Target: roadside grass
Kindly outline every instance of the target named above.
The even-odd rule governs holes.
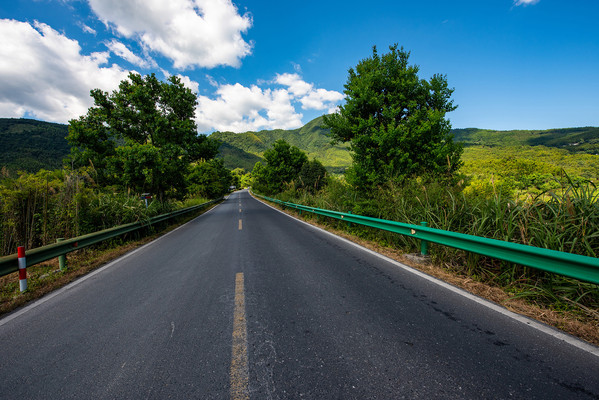
[[[598,286],[568,278],[555,275],[465,252],[432,244],[433,248],[432,262],[427,264],[418,263],[407,257],[407,254],[415,252],[419,245],[414,239],[391,233],[378,231],[371,228],[356,226],[348,227],[347,223],[306,213],[299,214],[296,210],[283,209],[276,204],[269,203],[286,213],[311,224],[319,227],[460,288],[480,297],[493,301],[509,310],[549,325],[599,346],[599,316],[597,300]],[[482,268],[474,268],[476,264],[485,266]]]
[[[109,240],[99,244],[67,254],[67,271],[59,271],[58,258],[27,268],[28,288],[23,294],[19,290],[19,273],[17,272],[0,277],[0,315],[8,313],[22,306],[70,283],[82,276],[129,252],[150,242],[208,211],[216,205],[212,205],[196,213],[178,218],[176,222],[146,228],[144,232],[140,232]],[[184,204],[188,207],[196,204]]]

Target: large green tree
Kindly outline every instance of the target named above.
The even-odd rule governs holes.
[[[191,194],[207,198],[216,198],[223,195],[228,192],[232,181],[231,171],[224,167],[224,161],[219,159],[212,160],[195,163],[191,166],[191,170],[187,178],[188,189]]]
[[[350,142],[353,164],[348,177],[353,184],[365,190],[392,180],[400,181],[411,176],[427,174],[445,177],[452,175],[460,166],[461,146],[453,142],[450,123],[444,116],[456,108],[451,99],[453,89],[449,89],[445,75],[435,75],[427,81],[418,77],[419,67],[408,63],[410,53],[396,45],[390,46],[390,52],[381,56],[374,46],[372,56],[360,61],[356,67],[349,69],[349,76],[344,90],[346,103],[339,107],[339,112],[324,117],[324,126],[330,128],[333,140],[337,142]]]
[[[277,193],[282,191],[286,183],[290,183],[297,178],[303,166],[308,160],[307,155],[298,148],[294,146],[290,146],[285,140],[279,139],[273,144],[271,148],[265,151],[263,156],[264,162],[257,162],[252,172],[254,180],[254,187],[258,190],[267,193]]]
[[[186,176],[191,162],[212,159],[218,152],[218,142],[198,134],[194,119],[197,100],[195,95],[190,89],[186,88],[178,77],[172,76],[165,82],[159,81],[154,74],[143,76],[131,73],[128,78],[120,83],[119,89],[109,94],[98,89],[90,91],[95,103],[84,116],[70,121],[68,139],[72,147],[71,160],[75,167],[90,166],[95,172],[95,177],[100,185],[116,185],[138,192],[150,192],[160,196],[183,197],[186,193]]]
[[[316,159],[311,160],[304,163],[298,175],[298,186],[312,193],[316,192],[322,188],[326,185],[326,177],[327,173],[326,169],[321,162]]]

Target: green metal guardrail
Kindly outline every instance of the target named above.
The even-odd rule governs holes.
[[[141,221],[127,224],[69,239],[56,243],[33,249],[27,251],[26,255],[27,267],[64,255],[68,253],[103,241],[112,238],[170,219],[199,210],[221,200],[217,199],[205,203],[153,217],[146,221]],[[0,257],[0,276],[2,276],[18,271],[18,263],[17,254],[13,254],[5,257]]]
[[[324,216],[392,232],[422,240],[423,253],[426,254],[426,243],[431,242],[506,261],[531,267],[592,283],[599,284],[599,259],[591,257],[515,243],[481,237],[415,225],[339,212],[300,205],[255,194],[254,195],[283,206]]]

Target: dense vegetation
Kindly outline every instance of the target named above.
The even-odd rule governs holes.
[[[595,127],[581,127],[576,128],[541,130],[527,130],[497,131],[485,129],[468,128],[464,129],[457,129],[451,130],[454,136],[456,141],[463,143],[464,146],[488,146],[492,147],[533,146],[539,146],[552,147],[564,149],[571,153],[599,154],[599,128]]]
[[[3,167],[0,178],[0,235],[1,255],[14,253],[18,244],[31,248],[54,242],[59,237],[67,238],[96,231],[116,225],[140,220],[186,205],[196,204],[206,198],[216,198],[227,192],[233,180],[231,173],[220,160],[213,159],[218,152],[219,142],[198,134],[194,119],[196,96],[174,76],[166,82],[158,81],[154,75],[144,76],[130,74],[129,79],[122,82],[117,91],[108,94],[97,89],[90,91],[95,103],[85,115],[70,122],[68,133],[71,152],[63,167],[54,171],[42,170],[35,173],[22,172],[14,173]],[[153,199],[147,209],[140,197],[142,193],[151,195]]]
[[[35,173],[22,173],[16,178],[5,177],[0,178],[0,234],[1,256],[15,253],[17,246],[24,246],[29,249],[52,243],[58,238],[69,238],[97,231],[126,223],[146,220],[151,217],[183,207],[201,203],[206,199],[197,198],[187,200],[183,203],[172,200],[158,201],[151,201],[147,209],[139,197],[124,193],[113,192],[96,186],[90,176],[83,171],[72,171],[64,169],[52,171],[42,170]]]
[[[66,139],[68,129],[67,125],[43,122],[29,119],[8,119],[2,118],[0,122],[0,167],[14,174],[18,170],[29,172],[36,172],[41,169],[54,169],[61,168],[63,158],[69,153],[70,149]]]
[[[447,79],[442,75],[434,75],[428,80],[418,78],[419,66],[409,64],[409,53],[397,45],[389,46],[389,53],[379,55],[375,46],[371,56],[359,62],[357,66],[349,69],[349,76],[345,86],[345,104],[340,106],[337,112],[324,117],[323,124],[331,129],[331,136],[335,142],[349,142],[353,161],[346,175],[348,181],[361,190],[367,192],[386,182],[399,182],[423,174],[434,175],[436,179],[451,179],[461,165],[460,157],[462,150],[461,146],[453,142],[450,124],[445,115],[455,109],[451,96],[454,90],[448,87]]]
[[[295,146],[291,146],[282,139],[276,141],[264,154],[264,163],[258,161],[252,171],[252,181],[254,189],[260,192],[268,194],[275,194],[280,192],[286,188],[291,186],[295,188],[304,190],[311,193],[320,189],[325,186],[326,168],[316,159],[309,161],[307,155]]]
[[[152,74],[144,77],[131,73],[128,80],[122,81],[118,90],[110,94],[97,89],[90,91],[95,103],[84,116],[70,121],[68,139],[71,146],[71,163],[77,168],[92,168],[96,182],[102,186],[115,186],[121,189],[137,193],[150,192],[162,198],[184,198],[189,189],[186,179],[192,163],[201,163],[211,159],[218,154],[218,142],[198,133],[194,119],[197,96],[175,76],[171,76],[167,82],[161,82]]]
[[[466,175],[490,179],[491,174],[497,179],[501,175],[495,167],[506,159],[537,163],[542,162],[545,174],[558,175],[563,168],[572,177],[580,176],[596,182],[599,178],[599,150],[584,150],[594,143],[599,143],[599,127],[576,128],[527,131],[522,130],[502,131],[472,128],[451,130],[455,140],[464,146],[462,157],[464,164],[460,171]],[[221,141],[218,158],[223,159],[227,169],[241,168],[250,172],[257,161],[261,161],[264,153],[276,140],[281,139],[307,153],[308,157],[320,160],[330,173],[342,173],[352,164],[348,145],[331,146],[330,130],[322,127],[322,116],[295,130],[281,130],[239,133],[215,132],[210,137]],[[4,168],[14,176],[17,171],[36,172],[41,169],[52,170],[62,167],[64,158],[71,152],[66,138],[69,126],[26,119],[0,119],[0,168]]]

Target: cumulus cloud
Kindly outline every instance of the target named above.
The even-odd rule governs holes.
[[[335,112],[337,105],[337,103],[343,99],[344,95],[336,91],[332,91],[323,89],[314,89],[314,85],[306,82],[297,74],[279,74],[275,79],[275,83],[288,87],[289,92],[295,96],[302,105],[302,109],[326,110],[330,113]]]
[[[310,93],[313,89],[313,85],[302,80],[298,74],[292,74],[287,73],[283,74],[278,74],[275,79],[274,82],[278,84],[283,85],[288,87],[290,92],[296,96],[304,96]]]
[[[514,5],[516,6],[525,5],[523,6],[535,4],[539,2],[541,0],[514,0]]]
[[[219,86],[216,92],[216,98],[212,99],[207,96],[198,96],[198,108],[196,114],[196,120],[199,130],[205,132],[212,128],[217,130],[239,132],[278,128],[283,129],[292,129],[302,126],[302,114],[297,114],[291,102],[292,98],[286,90],[279,90],[263,89],[255,85],[248,88],[238,83],[233,85],[227,84]]]
[[[81,22],[78,22],[78,26],[86,33],[87,33],[91,34],[95,36],[97,33],[94,29],[86,25]]]
[[[120,82],[127,78],[129,71],[117,65],[108,65],[112,53],[138,66],[157,68],[168,78],[170,72],[155,65],[154,60],[149,61],[133,53],[127,46],[116,39],[106,42],[107,51],[83,54],[80,44],[45,24],[37,22],[30,23],[4,19],[0,21],[0,80],[0,115],[6,117],[32,116],[42,120],[64,123],[85,113],[94,104],[88,92],[94,88],[110,91],[117,89]],[[207,132],[215,129],[237,132],[266,129],[293,129],[303,125],[301,110],[315,110],[331,112],[343,97],[342,93],[318,88],[313,83],[305,82],[298,73],[276,75],[274,79],[250,85],[220,83],[209,75],[205,75],[208,82],[202,90],[205,95],[198,95],[196,118],[200,132]],[[185,75],[177,74],[183,83],[195,93],[200,93],[200,85]]]
[[[339,101],[343,99],[343,95],[339,92],[322,89],[315,89],[313,84],[306,82],[297,74],[279,74],[271,82],[260,82],[260,84],[276,84],[286,88],[262,88],[258,85],[244,86],[238,83],[233,85],[227,84],[218,86],[213,98],[206,96],[199,96],[196,120],[200,131],[206,132],[212,129],[235,132],[254,131],[262,129],[294,129],[302,126],[302,113],[297,112],[296,104],[305,110],[318,110],[333,112],[336,108]]]
[[[310,91],[307,95],[300,98],[303,110],[304,109],[327,110],[328,113],[334,113],[337,109],[337,103],[345,97],[340,93],[335,91],[331,91],[323,89],[317,89]]]
[[[104,24],[112,28],[120,35],[138,40],[142,45],[171,59],[175,68],[180,69],[192,68],[196,66],[210,68],[221,65],[239,67],[241,58],[251,54],[252,44],[245,41],[242,36],[252,25],[252,20],[249,14],[240,15],[231,0],[127,0],[88,0],[93,11]]]
[[[114,39],[111,41],[106,43],[106,45],[109,49],[113,53],[134,65],[144,68],[157,67],[156,62],[150,58],[147,60],[140,57],[135,54],[124,44]]]
[[[3,19],[0,23],[0,79],[0,115],[7,117],[21,117],[25,115],[31,115],[43,120],[63,123],[86,113],[93,102],[89,94],[90,89],[99,88],[108,92],[117,88],[120,81],[127,77],[128,72],[116,65],[106,66],[109,56],[108,52],[93,53],[89,55],[81,55],[81,48],[76,40],[71,40],[45,24],[36,21],[33,25],[25,22]]]

